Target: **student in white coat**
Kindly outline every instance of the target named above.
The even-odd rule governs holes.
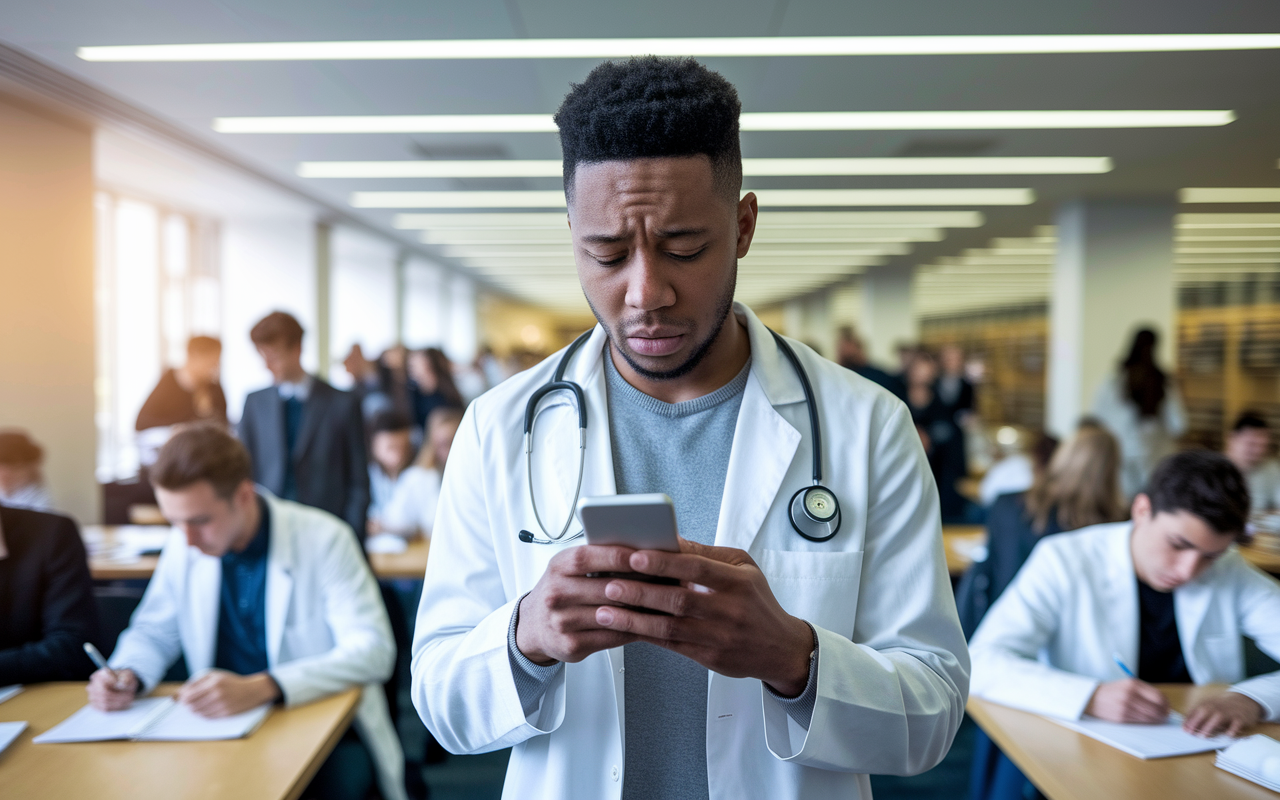
[[[776,339],[745,306],[733,304],[737,260],[748,253],[758,213],[755,195],[740,197],[739,102],[731,84],[692,60],[649,58],[601,65],[571,91],[558,113],[571,227],[580,282],[600,322],[565,364],[564,379],[580,385],[587,415],[581,496],[662,491],[673,497],[683,540],[681,554],[587,545],[568,527],[580,462],[578,401],[569,389],[547,395],[538,404],[527,471],[523,423],[530,394],[551,380],[564,353],[500,385],[472,403],[457,434],[444,480],[414,645],[412,698],[431,732],[452,753],[474,753],[513,747],[503,797],[602,800],[610,798],[869,798],[869,773],[915,774],[943,758],[962,719],[969,666],[942,553],[937,494],[907,408],[889,393],[800,345]],[[812,486],[815,442],[800,371],[811,380],[821,435],[822,480],[840,502],[842,518],[832,537],[816,542],[799,534],[789,513],[792,497]],[[660,586],[625,577],[629,573],[676,578],[680,584]],[[779,341],[794,349],[800,369],[790,364]]]
[[[181,655],[193,675],[177,696],[201,716],[229,716],[269,702],[300,705],[352,687],[364,687],[353,727],[319,771],[307,794],[322,798],[363,798],[375,778],[386,800],[404,800],[403,757],[380,684],[391,675],[396,647],[378,588],[348,524],[327,512],[258,493],[251,479],[250,457],[242,444],[222,429],[200,424],[180,431],[164,446],[150,474],[162,512],[175,526],[142,600],[110,659],[110,669],[93,673],[88,689],[91,704],[106,711],[127,708],[138,693],[152,690]]]
[[[1247,563],[1232,545],[1242,533],[1249,508],[1248,490],[1240,473],[1224,456],[1206,451],[1189,451],[1165,459],[1132,505],[1132,522],[1097,525],[1044,539],[977,629],[971,644],[974,694],[1001,703],[1056,717],[1076,719],[1085,714],[1116,722],[1149,723],[1163,720],[1170,708],[1153,683],[1231,683],[1230,689],[1206,699],[1187,712],[1184,727],[1197,735],[1235,734],[1262,720],[1280,721],[1280,672],[1245,680],[1242,635],[1251,636],[1268,655],[1280,658],[1280,584]]]

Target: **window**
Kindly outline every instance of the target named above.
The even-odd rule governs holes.
[[[185,359],[185,344],[190,335],[219,335],[220,297],[216,252],[216,231],[212,224],[155,205],[101,191],[95,198],[97,249],[95,292],[97,343],[96,417],[98,433],[97,473],[99,481],[108,482],[137,475],[140,456],[134,429],[137,414],[165,368],[180,366]]]

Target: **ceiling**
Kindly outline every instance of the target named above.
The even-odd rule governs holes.
[[[873,7],[834,0],[751,0],[625,4],[578,1],[324,2],[293,0],[120,0],[107,4],[76,0],[10,4],[0,19],[0,39],[168,121],[278,180],[350,213],[395,238],[421,246],[483,280],[550,308],[582,308],[560,212],[544,208],[538,220],[493,215],[480,222],[407,220],[415,209],[352,208],[353,192],[557,190],[558,178],[301,178],[297,169],[303,161],[394,161],[420,159],[556,159],[560,152],[555,133],[234,134],[214,132],[214,118],[303,115],[548,114],[597,61],[591,59],[105,63],[80,60],[75,48],[90,45],[342,40],[736,36],[1194,33],[1280,33],[1280,5],[1270,1],[1222,3],[1116,0],[1112,2],[900,2]],[[1047,130],[743,132],[743,153],[748,158],[821,157],[895,158],[910,155],[1111,157],[1115,169],[1104,174],[1050,175],[777,176],[748,178],[746,188],[760,191],[814,189],[1024,188],[1034,190],[1034,204],[940,207],[981,212],[981,225],[919,224],[901,237],[873,236],[874,224],[807,220],[805,208],[764,208],[760,244],[744,261],[739,296],[760,306],[850,280],[867,266],[948,266],[974,248],[991,248],[995,239],[1036,236],[1036,226],[1050,224],[1058,201],[1083,196],[1168,196],[1185,187],[1278,186],[1280,106],[1274,99],[1280,71],[1280,49],[1259,51],[1101,54],[706,58],[738,88],[747,112],[1200,109],[1233,110],[1238,120],[1221,127]],[[984,281],[933,282],[961,306],[989,286],[1017,281],[987,274]],[[805,253],[819,245],[794,241],[856,228],[863,234],[829,244],[840,250],[822,258]],[[1183,211],[1280,212],[1280,203],[1187,206]],[[1027,266],[1041,266],[1044,252],[1033,252]],[[838,209],[842,214],[882,210],[862,207]],[[1030,249],[1052,250],[1044,235]]]

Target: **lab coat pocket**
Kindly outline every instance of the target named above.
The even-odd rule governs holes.
[[[783,551],[765,549],[756,560],[778,601],[787,612],[812,624],[850,638],[853,633],[860,581],[863,552]]]

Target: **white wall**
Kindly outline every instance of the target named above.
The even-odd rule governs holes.
[[[330,381],[342,388],[350,387],[350,377],[342,367],[342,361],[353,344],[359,344],[367,358],[373,358],[398,341],[400,332],[396,330],[396,265],[400,249],[389,241],[344,227],[336,227],[332,232],[330,286],[330,346],[331,352]]]
[[[406,345],[412,348],[442,345],[448,327],[447,274],[443,268],[433,262],[417,257],[410,257],[405,266],[405,292],[403,309],[404,325],[403,338]]]
[[[314,334],[316,321],[315,226],[310,217],[279,217],[263,219],[228,219],[222,226],[222,380],[227,399],[229,416],[238,421],[246,393],[270,384],[271,378],[249,339],[249,329],[270,311],[281,310],[294,315],[308,332]],[[314,350],[304,338],[303,365],[309,372],[316,369]]]
[[[460,363],[468,363],[475,359],[477,348],[477,300],[475,283],[464,276],[452,275],[450,281],[449,310],[449,323],[448,334],[444,344],[444,350],[451,360]]]

